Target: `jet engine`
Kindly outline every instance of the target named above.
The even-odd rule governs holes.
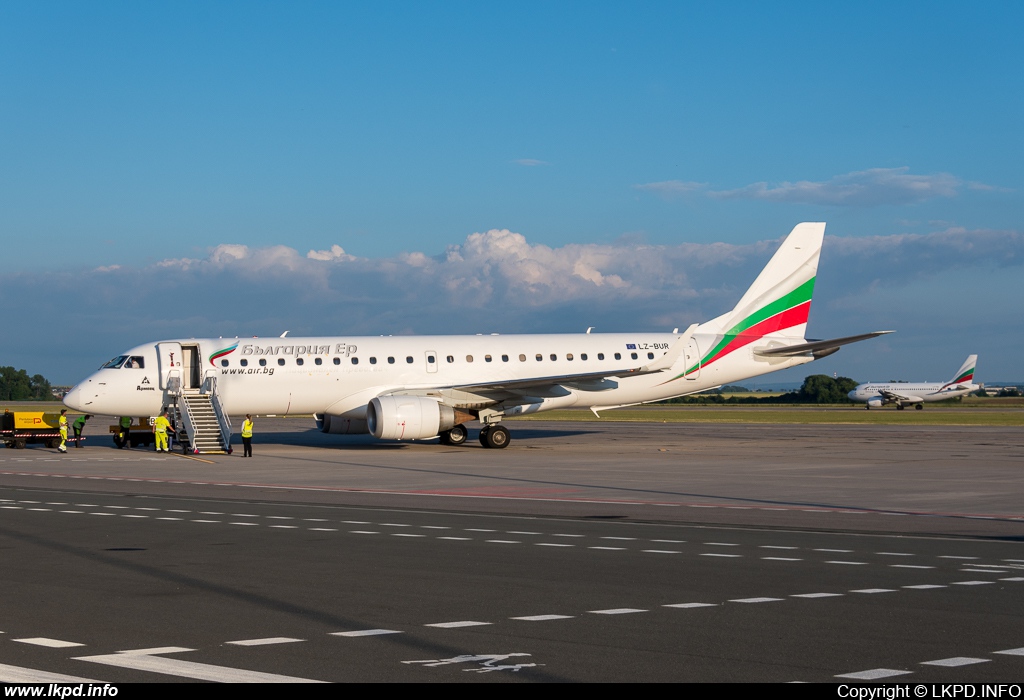
[[[867,402],[867,406],[870,408],[877,408],[882,407],[885,403],[882,397],[877,396],[870,398]]]
[[[380,439],[410,440],[432,438],[462,422],[472,419],[471,416],[431,398],[412,396],[389,395],[374,398],[368,404],[366,410],[366,424],[370,433]]]

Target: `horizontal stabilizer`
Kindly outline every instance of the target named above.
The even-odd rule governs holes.
[[[827,340],[818,340],[795,345],[784,346],[769,348],[755,349],[754,353],[761,356],[776,357],[780,356],[784,357],[801,355],[811,353],[822,356],[838,349],[842,346],[894,332],[895,331],[878,331],[859,335]]]

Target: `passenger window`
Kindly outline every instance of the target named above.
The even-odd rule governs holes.
[[[566,355],[566,359],[569,361],[573,361],[574,357],[572,353],[570,353]]]
[[[221,366],[224,367],[228,367],[229,365],[229,361],[225,359],[221,361]]]
[[[302,366],[304,363],[304,359],[302,358],[297,358],[296,360],[296,364],[300,366]]]
[[[389,364],[394,364],[395,362],[395,358],[389,356],[387,360]]]
[[[488,354],[489,355],[485,355],[485,362],[492,362],[492,356]]]
[[[333,364],[336,365],[340,365],[341,361],[339,357],[334,357],[333,360]],[[261,361],[261,365],[263,363],[262,359]]]
[[[472,363],[473,361],[473,356],[471,355],[467,355],[466,358],[467,363]]]
[[[621,353],[615,353],[614,355],[614,359],[617,360],[621,360]]]
[[[285,364],[285,359],[283,358],[279,358],[278,361],[278,365],[280,366],[284,366]]]
[[[648,359],[654,359],[654,355],[652,352],[648,352],[647,357],[648,355]]]
[[[543,356],[542,355],[538,353],[536,356],[536,361],[538,361],[538,362],[543,360]]]
[[[428,355],[427,360],[428,364],[434,364],[436,363],[436,359],[434,355]]]
[[[352,357],[351,360],[351,364],[353,365],[357,365],[359,362],[359,358],[357,357]]]
[[[240,365],[243,367],[245,367],[249,364],[248,363],[247,359],[241,359],[240,361]]]
[[[369,363],[374,366],[377,362],[376,358],[371,356],[369,359]]]
[[[557,355],[553,353],[550,356],[551,361],[557,361]]]
[[[259,360],[259,364],[261,367],[265,367],[267,363],[266,359],[261,359]]]
[[[599,360],[604,360],[605,358],[604,354],[602,353],[598,353],[597,358]]]
[[[449,363],[453,363],[454,361],[454,357],[450,355],[449,354],[446,358],[446,361]]]
[[[635,360],[639,358],[638,357],[637,353],[633,352],[635,353],[631,353],[631,359]]]
[[[316,359],[315,357],[315,365],[319,366],[322,365],[322,358],[317,357]],[[245,361],[243,360],[242,362],[244,363]]]
[[[406,361],[408,364],[412,364],[414,361],[414,360],[412,356],[407,356]]]
[[[586,353],[582,353],[584,354],[581,354],[580,358],[582,361],[586,361],[588,360],[588,356]]]
[[[526,358],[525,354],[520,354],[519,356],[519,360],[522,362],[526,362]]]
[[[502,361],[504,362],[508,362],[509,360],[509,356],[503,354],[502,357]]]

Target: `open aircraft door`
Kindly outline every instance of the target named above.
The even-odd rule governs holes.
[[[169,379],[172,376],[180,377],[183,355],[180,343],[172,342],[164,342],[157,345],[158,359],[159,387],[162,391],[168,389]]]

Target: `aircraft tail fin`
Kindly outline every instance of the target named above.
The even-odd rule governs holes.
[[[955,384],[974,383],[974,376],[977,359],[977,354],[971,354],[966,360],[954,376],[945,386],[949,386]]]
[[[731,311],[703,325],[702,329],[723,334],[725,340],[742,336],[749,342],[767,335],[774,335],[786,338],[803,338],[807,322],[826,223],[801,223],[794,228],[750,287]]]

